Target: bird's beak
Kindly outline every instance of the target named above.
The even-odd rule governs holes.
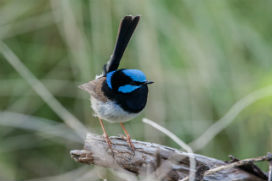
[[[145,85],[155,83],[152,81],[145,81],[144,83]]]

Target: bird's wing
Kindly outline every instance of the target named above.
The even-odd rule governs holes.
[[[104,66],[104,70],[103,75],[105,75],[109,72],[117,69],[118,67],[123,54],[132,35],[140,19],[140,16],[125,16],[121,22],[119,28],[119,30],[117,39],[115,47],[112,55],[111,56],[109,61]]]
[[[83,90],[88,92],[90,95],[99,100],[105,102],[107,101],[107,99],[103,92],[102,93],[102,88],[103,84],[106,79],[106,77],[102,77],[97,79],[96,79],[89,82],[81,85],[79,86],[78,87]]]

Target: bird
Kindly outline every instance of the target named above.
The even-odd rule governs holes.
[[[135,148],[131,141],[131,138],[123,123],[131,120],[141,113],[146,105],[148,94],[148,85],[154,82],[147,80],[146,76],[140,69],[118,69],[123,54],[140,19],[140,16],[136,16],[128,15],[123,18],[120,23],[117,38],[113,52],[109,59],[103,68],[102,74],[97,76],[94,80],[90,81],[79,86],[80,89],[87,91],[90,95],[91,107],[99,121],[103,131],[103,135],[110,149],[112,150],[112,144],[106,131],[104,125],[103,120],[113,123],[119,123],[126,135],[126,141],[134,152]]]

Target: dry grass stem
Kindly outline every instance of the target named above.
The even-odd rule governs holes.
[[[195,179],[196,163],[194,155],[192,150],[191,147],[184,142],[174,134],[165,128],[159,125],[153,121],[145,118],[144,117],[143,122],[155,128],[163,133],[169,137],[175,142],[182,148],[187,151],[190,155],[189,159],[190,161],[190,170],[189,175],[190,181],[194,181]]]
[[[87,130],[75,116],[73,115],[62,105],[59,102],[48,90],[27,68],[14,53],[10,50],[8,46],[2,42],[0,42],[0,51],[4,56],[6,59],[13,67],[29,84],[33,89],[52,109],[57,115],[61,117],[66,124],[70,127],[75,130],[78,135],[82,138],[84,138],[87,132]]]

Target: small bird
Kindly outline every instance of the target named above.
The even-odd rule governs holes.
[[[133,33],[140,19],[140,16],[125,16],[120,23],[118,35],[114,50],[108,62],[104,66],[104,70],[102,74],[96,77],[96,79],[81,85],[78,87],[86,91],[90,94],[91,106],[99,120],[104,134],[103,135],[112,151],[112,144],[104,127],[102,119],[112,123],[120,123],[120,124],[126,135],[126,139],[132,150],[135,150],[134,146],[131,141],[130,136],[122,123],[132,119],[138,115],[144,108],[147,102],[148,90],[148,84],[152,84],[153,82],[147,80],[145,74],[141,70],[135,69],[118,69],[122,56]]]

